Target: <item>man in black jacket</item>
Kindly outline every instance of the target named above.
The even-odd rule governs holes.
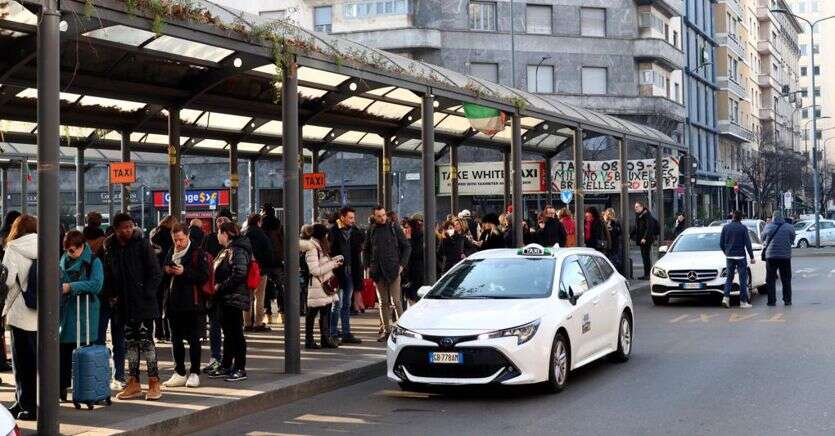
[[[561,222],[556,219],[557,213],[556,209],[553,206],[549,205],[544,209],[545,217],[544,226],[537,231],[537,240],[543,247],[552,247],[558,243],[560,247],[564,247],[566,244],[567,235]]]
[[[373,222],[369,228],[363,251],[363,261],[376,285],[381,301],[381,312],[384,330],[377,341],[382,342],[386,341],[391,331],[391,306],[393,302],[398,319],[402,314],[400,276],[410,257],[411,249],[410,245],[399,225],[387,221],[386,209],[379,205],[373,211]]]
[[[653,244],[658,234],[658,223],[642,202],[635,202],[634,209],[636,216],[636,224],[631,233],[632,238],[640,248],[644,270],[643,275],[639,280],[648,280],[651,266],[650,253]]]
[[[149,387],[145,400],[158,400],[161,396],[161,392],[153,333],[154,320],[160,316],[157,300],[157,292],[161,279],[161,271],[156,257],[149,243],[135,227],[133,220],[129,214],[119,213],[113,219],[114,233],[104,241],[105,253],[104,264],[105,286],[112,290],[115,300],[113,315],[124,320],[124,331],[126,343],[126,355],[129,365],[129,379],[127,385],[116,397],[122,400],[136,398],[142,394],[139,379],[139,369],[140,357],[144,357],[148,367]]]
[[[255,308],[244,312],[244,323],[246,331],[269,331],[270,327],[266,325],[264,321],[265,315],[265,306],[264,302],[268,271],[274,266],[272,243],[269,238],[260,227],[261,221],[261,215],[257,214],[253,214],[248,217],[246,230],[244,234],[249,240],[253,250],[253,255],[258,263],[260,268],[260,279],[258,287],[252,291],[251,303]],[[254,311],[254,320],[252,316]]]
[[[361,231],[355,226],[356,216],[355,210],[350,207],[345,207],[340,210],[339,217],[330,230],[331,257],[339,255],[343,256],[343,263],[333,272],[339,280],[342,287],[339,300],[333,304],[330,319],[330,332],[335,342],[339,331],[338,326],[340,319],[342,323],[341,338],[341,343],[354,344],[362,342],[352,334],[350,328],[350,313],[354,289],[361,289],[363,277],[362,268],[362,254],[363,236]]]

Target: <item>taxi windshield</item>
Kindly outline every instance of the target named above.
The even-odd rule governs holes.
[[[684,234],[679,237],[669,252],[713,251],[721,251],[720,246],[720,233],[712,233],[698,233]]]
[[[427,295],[426,298],[443,299],[519,299],[546,298],[551,295],[555,263],[554,257],[535,258],[531,257],[521,257],[519,258],[503,258],[467,260],[459,264],[448,274],[439,281]]]

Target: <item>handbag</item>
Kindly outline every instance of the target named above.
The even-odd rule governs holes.
[[[323,281],[321,277],[317,277],[321,284],[324,293],[328,296],[333,296],[339,291],[340,287],[340,282],[336,275],[331,274],[331,277]],[[317,248],[317,257],[320,261],[321,258],[319,250]]]

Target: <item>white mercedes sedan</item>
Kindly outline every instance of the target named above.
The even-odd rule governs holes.
[[[434,286],[421,288],[422,299],[403,314],[389,338],[387,345],[387,376],[407,390],[424,385],[516,385],[542,383],[553,391],[562,391],[571,371],[607,355],[618,361],[629,360],[634,336],[634,314],[627,282],[600,252],[583,248],[544,248],[534,244],[521,249],[488,250],[471,255],[446,273]]]
[[[726,266],[726,258],[720,247],[720,238],[722,227],[716,227],[691,227],[682,232],[669,247],[665,246],[659,247],[659,251],[666,254],[657,261],[653,267],[650,276],[651,295],[654,304],[659,305],[667,304],[672,297],[702,297],[715,298],[718,303],[723,295],[727,275]],[[756,263],[748,265],[748,289],[750,298],[755,287],[760,294],[765,294],[765,262],[761,260],[761,252],[763,248],[758,237],[753,231],[749,230]],[[733,304],[737,304],[739,297],[739,273],[734,275],[731,293]]]

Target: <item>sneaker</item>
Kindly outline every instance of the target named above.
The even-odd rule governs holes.
[[[200,386],[200,379],[198,374],[194,373],[190,373],[187,380],[185,384],[186,387],[192,388],[196,388]]]
[[[168,387],[166,388],[180,387],[186,386],[187,378],[185,375],[181,375],[175,372],[168,381],[164,382],[162,386]]]
[[[125,387],[126,383],[124,381],[117,379],[113,379],[110,386],[112,391],[122,391]]]
[[[229,376],[225,378],[225,381],[230,382],[237,382],[247,380],[247,376],[246,371],[242,370],[237,370],[227,375]]]
[[[740,304],[740,308],[743,309],[747,309],[752,308],[752,305],[748,302],[741,302]]]
[[[728,297],[724,297],[722,300],[722,306],[726,308],[730,308],[730,300]]]
[[[207,366],[201,370],[205,373],[209,373],[214,371],[220,368],[221,364],[218,359],[212,358]]]
[[[231,373],[231,371],[227,369],[220,367],[212,371],[207,373],[207,376],[211,379],[225,378],[229,376]]]

